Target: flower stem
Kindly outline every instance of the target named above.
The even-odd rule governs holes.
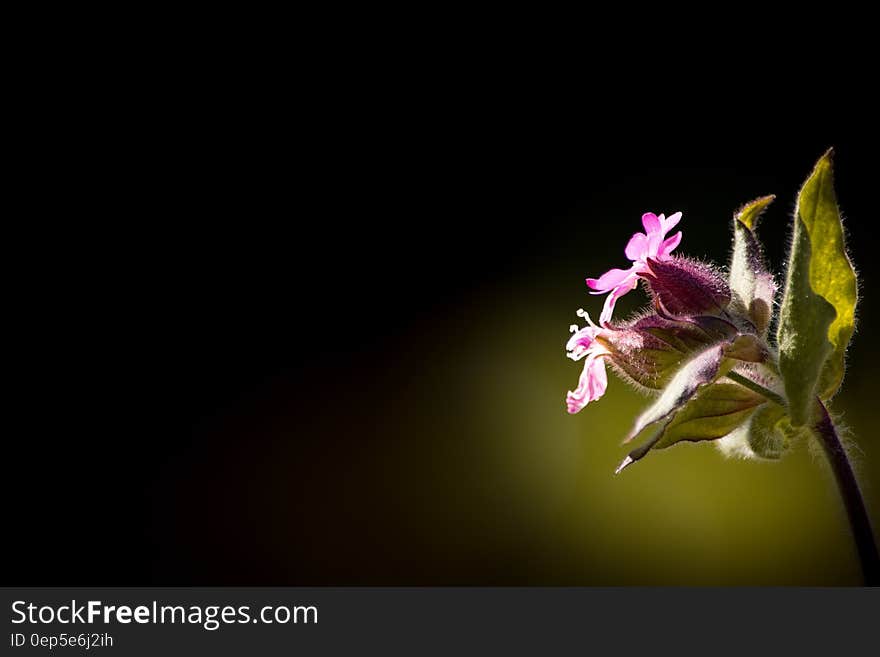
[[[815,427],[815,431],[831,466],[846,509],[861,563],[866,586],[880,586],[880,558],[865,505],[853,470],[825,406],[819,401],[820,418]]]
[[[728,378],[737,382],[755,392],[762,395],[772,402],[784,407],[786,404],[785,400],[779,395],[772,391],[744,376],[736,372],[731,371],[726,374]]]

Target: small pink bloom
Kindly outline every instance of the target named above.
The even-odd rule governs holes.
[[[606,348],[595,340],[599,335],[608,331],[595,325],[583,310],[579,310],[577,314],[587,320],[587,326],[580,328],[576,325],[572,325],[570,329],[573,334],[566,345],[567,356],[575,361],[585,359],[584,367],[576,390],[567,392],[567,407],[569,413],[574,414],[578,412],[590,402],[598,399],[604,395],[607,385],[607,377],[603,358],[611,353]]]
[[[641,219],[646,233],[635,233],[626,246],[625,255],[632,261],[632,265],[628,270],[616,269],[610,270],[597,279],[589,278],[585,281],[595,295],[609,293],[600,316],[600,324],[605,327],[610,320],[617,300],[637,286],[639,276],[648,270],[648,258],[660,261],[669,259],[671,253],[680,243],[682,236],[681,231],[666,239],[666,234],[681,221],[682,212],[678,212],[667,218],[662,214],[658,216],[652,213],[645,213]]]

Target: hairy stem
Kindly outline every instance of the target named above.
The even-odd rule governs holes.
[[[727,378],[737,382],[755,392],[762,395],[771,401],[781,406],[786,406],[785,400],[781,396],[774,392],[738,373],[731,371],[726,374]]]
[[[865,505],[853,470],[825,406],[819,401],[820,418],[814,428],[834,473],[846,509],[861,563],[866,585],[871,586],[880,586],[880,558]]]

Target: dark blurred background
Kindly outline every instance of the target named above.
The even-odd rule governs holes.
[[[606,398],[573,417],[565,414],[564,393],[575,386],[581,366],[565,359],[564,345],[581,306],[597,317],[602,298],[587,296],[583,279],[625,264],[623,248],[645,211],[683,212],[681,253],[726,263],[731,213],[744,201],[773,192],[778,196],[759,229],[775,269],[781,274],[796,191],[824,149],[836,147],[837,186],[863,293],[844,391],[833,405],[853,434],[851,445],[876,525],[880,525],[880,450],[872,418],[880,351],[870,338],[880,307],[873,242],[875,153],[849,111],[832,114],[792,97],[786,107],[749,96],[711,97],[683,84],[621,97],[586,76],[532,89],[478,75],[437,86],[405,78],[383,85],[368,77],[342,81],[345,92],[329,96],[254,88],[231,106],[226,95],[194,85],[177,91],[173,103],[139,97],[136,115],[122,101],[113,116],[92,118],[101,140],[61,125],[51,166],[69,174],[34,200],[63,219],[50,227],[36,218],[14,248],[27,257],[25,326],[36,347],[21,350],[28,366],[12,404],[28,416],[23,429],[7,439],[7,584],[171,585],[856,584],[858,565],[834,483],[820,456],[800,444],[779,463],[726,461],[711,444],[684,445],[656,453],[615,478],[623,435],[646,400],[613,378]],[[645,303],[640,290],[618,304],[621,316]]]

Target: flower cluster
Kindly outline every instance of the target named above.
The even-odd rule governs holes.
[[[567,393],[567,411],[573,415],[604,395],[608,384],[606,365],[636,387],[658,395],[654,404],[637,420],[629,440],[653,423],[661,427],[644,445],[630,453],[623,465],[630,464],[654,448],[665,447],[683,440],[723,439],[717,443],[729,452],[744,456],[776,457],[788,439],[778,424],[782,417],[770,406],[784,396],[784,388],[766,339],[767,309],[773,306],[776,285],[764,266],[760,251],[748,243],[728,278],[713,266],[672,253],[682,241],[682,231],[669,235],[683,217],[679,211],[669,216],[645,213],[642,217],[643,232],[636,232],[623,249],[631,264],[628,269],[612,269],[597,278],[585,279],[592,294],[607,294],[597,326],[583,309],[576,314],[587,322],[585,326],[572,325],[566,348],[568,358],[585,362],[576,388]],[[624,322],[613,319],[616,300],[637,287],[642,280],[651,298],[651,308]],[[765,419],[751,431],[746,431],[756,416]],[[760,199],[753,214],[763,209],[770,199]]]
[[[606,345],[628,340],[630,351],[637,351],[645,348],[644,340],[634,340],[632,326],[611,324],[612,315],[617,299],[636,288],[639,280],[644,280],[656,306],[656,318],[668,318],[688,322],[710,311],[723,315],[730,298],[729,289],[724,279],[710,267],[685,258],[672,256],[671,252],[682,240],[681,230],[669,238],[664,237],[680,220],[683,213],[677,212],[667,219],[663,214],[645,213],[641,219],[646,233],[634,233],[626,247],[625,254],[633,262],[629,270],[612,269],[598,278],[589,278],[585,280],[592,294],[607,293],[600,321],[601,327],[595,325],[584,310],[578,310],[577,315],[586,319],[588,325],[580,329],[576,324],[570,327],[572,335],[566,346],[568,357],[575,361],[586,359],[577,390],[568,392],[567,403],[569,413],[577,413],[588,403],[601,397],[606,390],[607,382],[603,359],[613,355]],[[644,324],[645,317],[639,323]]]
[[[844,498],[868,585],[880,584],[880,558],[855,476],[828,410],[828,404],[841,387],[846,369],[846,350],[854,332],[859,283],[845,246],[845,234],[833,184],[832,151],[828,151],[818,162],[798,193],[793,219],[784,290],[777,304],[777,281],[768,269],[756,234],[757,222],[774,197],[769,195],[746,204],[733,216],[733,250],[727,270],[672,253],[682,241],[682,231],[669,235],[683,217],[679,211],[669,217],[647,213],[642,216],[643,232],[634,233],[623,250],[631,265],[585,280],[592,294],[607,294],[597,326],[582,309],[576,314],[586,320],[586,326],[573,325],[565,348],[570,359],[585,362],[577,386],[566,398],[568,413],[575,414],[604,395],[608,384],[606,366],[638,388],[656,396],[636,420],[625,443],[653,426],[649,436],[620,462],[616,474],[652,451],[686,441],[712,441],[730,456],[778,459],[792,442],[813,435],[826,453]],[[641,280],[650,297],[651,307],[621,322],[613,317],[617,300],[637,287]]]

